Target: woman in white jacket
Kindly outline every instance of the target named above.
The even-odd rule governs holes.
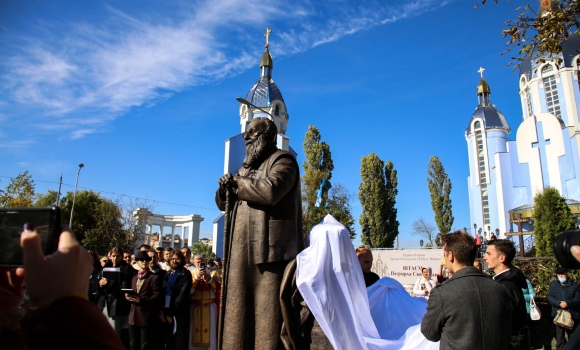
[[[422,267],[422,277],[417,280],[414,286],[413,293],[414,295],[422,297],[429,298],[430,291],[436,286],[436,281],[431,279],[432,273],[431,268],[427,267]]]

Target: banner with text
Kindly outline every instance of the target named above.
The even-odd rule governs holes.
[[[372,271],[376,273],[381,277],[389,277],[395,279],[404,285],[414,284],[418,278],[422,276],[422,267],[430,267],[432,270],[432,279],[436,280],[436,276],[439,271],[443,256],[443,249],[421,249],[419,250],[373,250],[373,264]]]

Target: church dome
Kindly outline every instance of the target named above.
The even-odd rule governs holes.
[[[501,112],[494,106],[490,104],[486,106],[481,106],[481,105],[477,107],[469,122],[466,132],[468,135],[471,131],[471,123],[474,119],[479,118],[483,119],[483,123],[486,130],[493,129],[500,129],[505,131],[510,132],[510,129],[506,120],[502,112]]]
[[[504,116],[491,102],[490,98],[491,90],[488,84],[482,76],[477,88],[477,93],[479,101],[479,104],[469,121],[466,131],[466,135],[471,134],[471,124],[474,119],[482,119],[485,130],[495,129],[499,129],[510,133],[510,128]]]
[[[490,94],[491,92],[490,88],[487,82],[482,78],[481,78],[480,82],[477,87],[477,93],[478,95],[485,92]]]
[[[257,83],[250,89],[245,99],[258,107],[270,107],[274,100],[279,100],[284,102],[281,92],[271,77],[273,68],[273,62],[271,54],[270,54],[267,45],[266,49],[260,61],[261,76]]]
[[[574,65],[573,58],[577,56],[580,49],[580,35],[572,34],[562,45],[563,53],[558,54],[553,56],[552,59],[559,58],[562,60],[561,67],[573,67]],[[543,63],[538,61],[541,57],[548,59],[549,54],[545,54],[543,55],[539,53],[536,46],[529,55],[527,55],[521,65],[520,72],[520,76],[525,75],[529,81],[537,76],[537,67]]]

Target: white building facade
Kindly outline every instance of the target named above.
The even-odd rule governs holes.
[[[491,89],[482,76],[477,88],[479,103],[468,124],[465,134],[468,149],[470,174],[468,184],[471,224],[483,228],[484,235],[487,239],[491,231],[499,230],[501,238],[505,238],[504,234],[516,229],[513,215],[520,208],[533,208],[534,196],[548,186],[556,188],[568,200],[580,201],[580,144],[578,138],[580,131],[580,115],[579,62],[580,36],[572,35],[563,46],[565,52],[555,57],[542,57],[535,52],[522,63],[519,78],[519,88],[522,110],[522,121],[515,134],[515,140],[509,140],[510,129],[503,115],[490,101]],[[522,230],[527,231],[533,230],[533,220],[523,223]],[[540,62],[537,58],[544,58],[545,62]]]

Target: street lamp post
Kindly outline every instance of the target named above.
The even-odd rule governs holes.
[[[421,250],[424,242],[422,239],[419,241],[420,244]]]
[[[76,179],[75,190],[74,189],[73,200],[69,224],[69,227],[72,231],[72,225],[74,208],[76,197],[77,188],[78,184],[78,181],[81,169],[85,166],[84,165],[82,162],[80,165],[79,163],[79,167]]]

